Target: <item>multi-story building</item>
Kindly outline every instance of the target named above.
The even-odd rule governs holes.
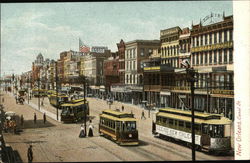
[[[33,87],[35,86],[40,76],[40,71],[43,67],[44,59],[41,53],[39,53],[35,61],[33,62],[32,63],[32,83]]]
[[[179,37],[182,31],[179,26],[163,30],[160,31],[161,49],[161,63],[164,64],[169,64],[173,67],[179,68]]]
[[[195,95],[194,100],[195,110],[203,112],[217,113],[221,114],[232,119],[234,99],[233,84],[233,16],[223,16],[223,20],[215,23],[204,25],[201,24],[193,25],[190,31],[186,28],[181,31],[179,37],[179,51],[178,60],[179,64],[172,64],[177,62],[175,61],[171,62],[165,61],[166,57],[161,58],[161,60],[154,59],[145,63],[144,70],[144,88],[146,100],[150,100],[158,106],[169,107],[180,109],[190,109],[191,99],[190,83],[187,81],[185,68],[176,68],[181,66],[181,62],[186,58],[197,73],[196,75],[197,81],[195,84]],[[167,50],[172,48],[166,47],[166,53],[165,48],[161,48],[161,57],[168,54]],[[160,106],[158,101],[154,99],[160,99]],[[154,94],[151,96],[147,94]]]
[[[111,85],[115,83],[119,83],[120,80],[119,75],[119,57],[118,52],[114,52],[116,53],[111,53],[112,56],[106,59],[103,64],[104,64],[103,67],[105,79],[105,85],[106,91],[109,95],[111,90],[110,89]]]
[[[100,94],[100,87],[102,91],[101,92],[103,92],[105,91],[104,82],[103,63],[107,58],[111,56],[111,54],[110,50],[105,50],[105,52],[103,53],[94,53],[90,52],[88,55],[84,56],[84,69],[82,73],[87,77],[88,83],[91,89],[93,94]]]
[[[158,40],[133,40],[135,41],[126,42],[125,45],[126,46],[125,51],[125,84],[128,88],[127,89],[127,95],[128,101],[132,101],[133,104],[140,104],[143,96],[143,72],[142,61],[148,58],[152,54],[154,49],[158,49],[160,46],[160,41]]]
[[[205,26],[201,23],[196,25],[192,25],[191,34],[191,65],[199,72],[198,77],[199,79],[195,86],[199,88],[208,89],[206,95],[201,94],[196,96],[195,103],[195,107],[201,110],[209,112],[218,113],[222,113],[226,116],[232,118],[234,101],[233,80],[234,73],[233,72],[233,16],[229,16],[225,17],[223,13],[222,21],[217,22],[212,24],[205,25]]]
[[[56,83],[56,75],[55,77],[56,74],[55,65],[56,67],[55,63],[56,62],[52,59],[50,63],[49,62],[48,75],[49,89],[50,89],[54,90],[56,85],[55,81]]]

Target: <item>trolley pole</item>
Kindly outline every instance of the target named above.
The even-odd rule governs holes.
[[[58,75],[57,66],[57,62],[55,62],[55,67],[56,81],[56,109],[57,121],[58,119]]]
[[[191,131],[192,135],[191,133],[192,137],[192,161],[195,161],[195,130],[194,115],[194,94],[195,86],[194,88],[195,77],[195,73],[193,68],[187,68],[186,71],[187,71],[188,79],[190,83],[191,89],[190,87],[191,91]]]

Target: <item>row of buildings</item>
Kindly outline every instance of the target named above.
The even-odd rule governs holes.
[[[32,70],[23,74],[21,78],[24,85],[38,86],[38,81],[41,81],[41,87],[47,89],[55,89],[57,76],[61,87],[76,86],[80,86],[83,82],[81,76],[85,76],[88,82],[88,86],[89,92],[96,96],[107,98],[112,97],[116,100],[138,104],[144,104],[157,107],[170,107],[180,109],[188,109],[191,101],[190,93],[190,84],[187,80],[187,75],[186,70],[182,64],[184,61],[194,68],[196,72],[197,83],[195,81],[195,109],[204,112],[223,114],[231,119],[233,118],[234,98],[234,85],[233,78],[234,74],[233,63],[233,16],[227,16],[220,14],[221,20],[207,24],[201,21],[197,24],[182,29],[178,26],[166,29],[160,31],[160,36],[158,40],[136,40],[126,42],[122,40],[117,44],[117,52],[112,52],[106,48],[101,51],[93,51],[86,53],[74,51],[69,51],[61,52],[57,60],[44,59],[40,53],[32,64]],[[210,14],[211,19],[217,15]]]

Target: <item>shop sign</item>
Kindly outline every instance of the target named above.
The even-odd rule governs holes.
[[[217,94],[230,95],[234,95],[234,91],[232,90],[224,90],[214,89],[216,90],[212,90],[211,93],[213,94]]]
[[[171,95],[171,92],[160,92],[160,95]]]
[[[233,47],[233,43],[231,40],[230,42],[222,43],[218,44],[208,45],[197,47],[195,47],[191,48],[191,52],[207,51],[218,49],[229,48]]]

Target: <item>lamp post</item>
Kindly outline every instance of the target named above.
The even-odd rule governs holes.
[[[40,111],[40,78],[39,76],[37,82],[38,80],[38,108]]]
[[[84,124],[85,136],[85,138],[87,134],[86,121],[87,117],[86,113],[87,115],[86,108],[87,110],[86,101],[86,77],[84,76],[79,77],[83,80],[83,84],[84,98],[84,107],[83,105],[84,113]]]
[[[195,130],[194,115],[194,94],[195,86],[194,88],[195,76],[195,72],[193,68],[188,67],[187,69],[186,67],[186,73],[187,71],[188,78],[187,78],[190,83],[191,95],[191,124],[192,146],[192,161],[195,161]]]
[[[58,75],[57,66],[57,62],[55,62],[55,69],[56,83],[56,113],[57,119],[58,121],[58,115],[59,117],[58,112]]]
[[[194,82],[196,81],[195,76],[195,71],[190,65],[189,61],[186,59],[182,61],[181,65],[185,67],[186,68],[187,80],[189,83],[190,81],[191,97],[191,128],[192,144],[192,161],[195,161],[195,131],[194,114],[194,89],[195,91]]]

